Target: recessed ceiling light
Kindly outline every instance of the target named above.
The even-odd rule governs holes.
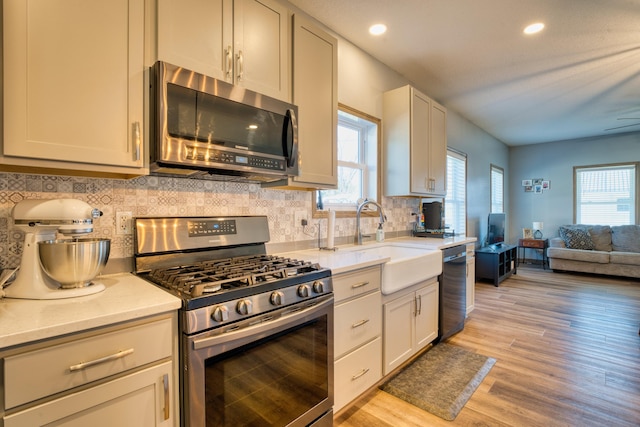
[[[527,26],[523,31],[524,33],[528,35],[537,33],[543,30],[545,26],[544,23],[537,22],[539,23],[534,23]]]
[[[387,29],[386,25],[382,24],[373,24],[369,29],[370,34],[375,35],[380,35],[385,33]]]

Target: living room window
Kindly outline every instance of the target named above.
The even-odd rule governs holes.
[[[504,169],[501,168],[492,164],[490,167],[490,187],[491,213],[504,213]]]
[[[380,120],[341,104],[338,111],[337,142],[338,150],[338,188],[334,190],[326,190],[316,191],[316,203],[315,209],[326,210],[330,209],[340,212],[351,212],[355,213],[358,202],[366,198],[379,201],[378,182],[378,150],[380,135]]]
[[[586,224],[621,225],[635,224],[637,212],[637,163],[621,164],[578,167],[574,167],[575,201],[575,223]]]
[[[447,153],[447,193],[445,199],[445,224],[453,230],[457,234],[462,235],[466,234],[466,171],[467,157],[465,153],[449,149]]]

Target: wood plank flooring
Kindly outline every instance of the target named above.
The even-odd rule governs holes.
[[[534,267],[524,267],[498,287],[486,282],[477,282],[475,309],[468,318],[464,330],[449,339],[449,343],[495,358],[497,362],[454,421],[445,421],[381,391],[374,390],[340,413],[333,424],[338,427],[414,426],[640,426],[640,280],[557,273]]]

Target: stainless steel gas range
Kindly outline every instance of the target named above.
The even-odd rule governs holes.
[[[183,302],[179,317],[180,333],[180,373],[182,426],[331,426],[333,399],[333,295],[331,271],[316,264],[267,254],[265,244],[270,239],[267,218],[263,216],[236,216],[228,217],[135,218],[135,273],[181,298]]]

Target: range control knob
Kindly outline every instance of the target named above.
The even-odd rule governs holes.
[[[284,296],[283,292],[279,291],[276,291],[271,294],[270,299],[271,304],[275,306],[279,306],[284,304]]]
[[[304,284],[302,284],[297,288],[297,292],[298,296],[302,298],[306,298],[310,296],[309,295],[310,289],[308,285]]]
[[[324,293],[324,283],[321,281],[315,281],[313,284],[313,291],[316,293],[320,294]]]
[[[243,299],[245,300],[241,300],[237,303],[236,310],[238,314],[245,315],[252,314],[253,312],[252,301],[247,299]]]
[[[227,307],[223,305],[220,305],[215,307],[211,315],[211,318],[215,321],[220,323],[225,321],[228,320],[229,316],[229,312]]]

